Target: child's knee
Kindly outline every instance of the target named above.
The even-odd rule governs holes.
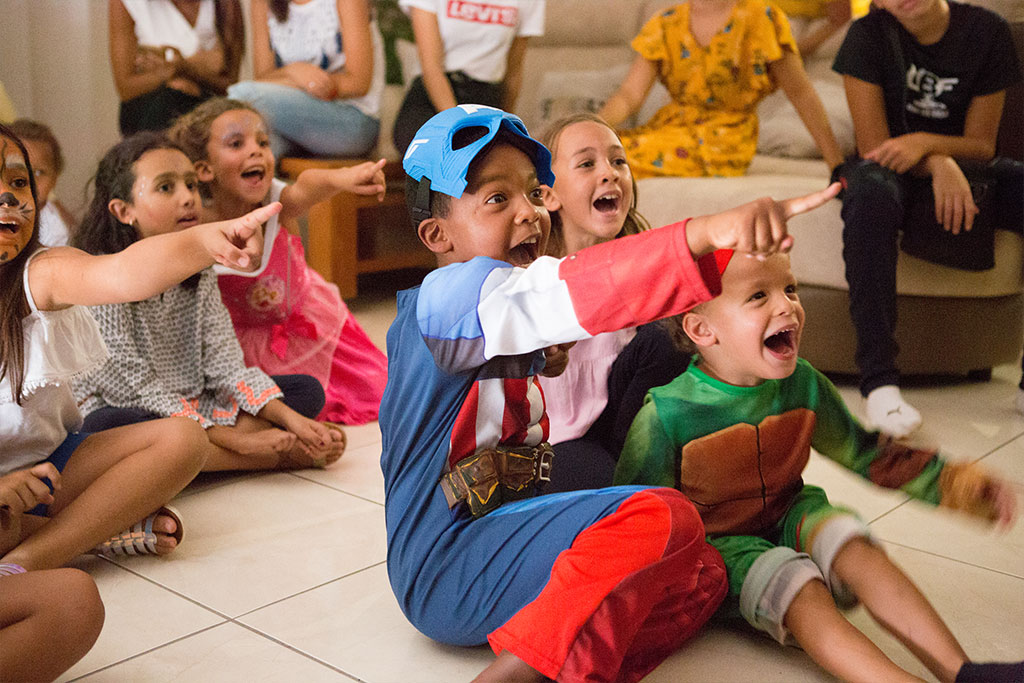
[[[169,418],[169,419],[151,423],[155,425],[159,424],[159,433],[154,435],[161,443],[173,445],[178,463],[184,469],[193,469],[197,472],[201,469],[205,462],[209,446],[209,442],[205,430],[194,420],[187,418]]]
[[[865,558],[867,554],[885,557],[884,552],[872,543],[867,527],[861,520],[849,514],[841,514],[825,519],[814,532],[808,547],[811,558],[821,571],[826,583],[838,606],[845,609],[856,605],[857,597],[846,583],[850,575],[847,567],[861,563],[861,559],[849,560],[854,557]]]
[[[69,568],[60,570],[63,574],[64,587],[60,592],[61,602],[70,614],[76,615],[82,631],[98,635],[105,619],[105,609],[95,582],[88,574],[78,569]]]
[[[695,541],[704,542],[705,530],[699,514],[691,501],[678,490],[667,488],[651,488],[639,492],[625,501],[619,509],[621,511],[634,510],[643,515],[650,521],[651,525],[664,529],[671,537],[673,542],[678,545],[688,545]]]
[[[756,629],[766,632],[780,643],[785,644],[789,638],[789,632],[784,623],[792,603],[809,582],[824,582],[822,572],[808,555],[783,546],[778,546],[761,554],[750,567],[742,586],[740,596],[740,614]]]

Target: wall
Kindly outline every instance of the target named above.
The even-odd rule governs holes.
[[[20,117],[39,119],[52,128],[64,151],[67,166],[55,190],[63,203],[77,215],[84,206],[86,184],[103,154],[119,137],[117,121],[119,103],[109,66],[107,32],[107,0],[0,0],[4,26],[0,49],[0,77]],[[248,45],[242,68],[242,79],[251,75]],[[248,0],[243,0],[244,13],[248,22]],[[247,45],[251,35],[247,24]]]

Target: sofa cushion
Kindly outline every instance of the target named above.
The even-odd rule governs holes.
[[[665,225],[686,217],[716,213],[748,202],[758,197],[769,196],[780,199],[806,194],[823,188],[828,180],[820,175],[805,176],[769,174],[729,178],[649,178],[638,181],[638,209],[655,226]],[[1001,230],[997,232],[996,268],[981,272],[960,271],[928,263],[901,253],[897,272],[898,294],[931,297],[994,297],[1019,293],[1024,287],[1024,240],[1018,235]],[[796,240],[791,257],[794,273],[801,284],[847,290],[842,252],[842,224],[839,201],[835,200],[816,210],[790,219],[789,227]]]

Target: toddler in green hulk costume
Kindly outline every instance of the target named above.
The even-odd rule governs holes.
[[[1024,663],[971,663],[962,648],[920,591],[870,538],[866,525],[850,510],[831,505],[822,489],[802,483],[811,447],[880,486],[902,490],[916,498],[1009,525],[1016,516],[1012,489],[974,465],[947,463],[934,452],[914,450],[866,430],[851,416],[831,382],[797,355],[805,317],[786,253],[760,258],[720,250],[715,255],[722,278],[722,294],[682,315],[677,325],[698,351],[687,371],[668,385],[651,390],[629,433],[615,475],[615,484],[643,484],[676,487],[688,496],[701,514],[709,539],[725,559],[730,585],[729,605],[755,627],[784,642],[792,638],[820,665],[841,679],[902,680],[913,678],[891,661],[836,609],[862,602],[876,620],[905,644],[939,680],[1024,680]]]

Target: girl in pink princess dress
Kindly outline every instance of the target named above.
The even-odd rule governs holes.
[[[340,191],[384,195],[383,161],[339,169],[305,171],[291,187],[273,177],[275,161],[269,145],[269,134],[263,116],[248,104],[217,97],[180,118],[172,128],[171,136],[186,149],[211,197],[206,215],[232,215],[272,201],[281,201],[285,209],[264,225],[264,251],[261,266],[252,273],[224,268],[216,269],[223,301],[229,311],[248,366],[254,364],[270,374],[307,374],[315,376],[325,388],[326,402],[318,420],[348,424],[362,424],[376,419],[387,376],[387,358],[372,342],[348,310],[337,289],[306,265],[301,239],[286,228],[313,205]]]

